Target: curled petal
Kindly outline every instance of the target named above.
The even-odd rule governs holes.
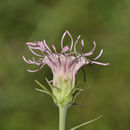
[[[33,51],[36,50],[40,50],[45,56],[45,53],[50,54],[52,53],[46,49],[48,48],[45,48],[45,47],[42,42],[37,42],[35,46],[31,46],[32,42],[31,44],[29,43],[28,42],[28,47],[31,52],[35,55],[41,57],[43,57],[43,55],[38,54],[35,52]],[[35,43],[34,42],[34,44],[35,44]]]
[[[66,30],[63,35],[61,41],[61,49],[65,48],[63,46],[63,41],[66,34],[66,32],[69,36],[71,40],[70,52],[72,50],[73,46],[73,40],[72,36],[69,32],[69,31]]]
[[[45,39],[44,41],[43,41],[45,46],[48,50],[51,54],[52,52],[46,43]]]
[[[42,64],[42,60],[40,59],[39,58],[39,62],[36,62],[35,58],[33,56],[33,61],[29,60],[31,62],[29,63],[35,64],[39,66]]]
[[[29,64],[33,64],[38,65],[38,66],[42,64],[42,59],[40,62],[36,62],[34,57],[33,56],[33,60],[28,59],[28,60],[23,56],[24,61]]]
[[[44,44],[42,43],[44,42],[39,42],[39,45],[42,51],[42,49],[45,50],[46,49]]]
[[[81,49],[82,53],[84,49],[84,42],[85,41],[81,40]]]
[[[29,70],[29,69],[26,71],[31,72],[35,72],[39,71],[39,69],[35,70]]]
[[[83,54],[83,56],[89,56],[93,54],[93,52],[90,52]]]
[[[96,48],[96,43],[97,42],[93,41],[93,45],[94,45],[93,49],[89,52],[84,54],[83,56],[88,56],[92,55],[94,51]]]
[[[36,46],[36,43],[30,42],[25,43],[28,45]]]
[[[29,45],[30,48],[36,50],[40,50],[41,48],[40,47],[36,47],[32,46]]]
[[[66,32],[64,32],[64,33],[61,40],[61,47],[63,50],[63,41],[66,34]]]
[[[28,42],[26,43],[28,46],[29,47],[32,49],[36,50],[40,50],[41,52],[45,51],[46,48],[45,47],[43,44],[43,42],[37,41],[39,42],[31,43]],[[35,53],[34,50],[33,52]]]
[[[96,43],[97,42],[93,41],[93,45],[94,45],[93,49],[91,51],[93,52],[96,48]]]
[[[43,56],[41,55],[40,55],[33,51],[33,48],[30,46],[28,46],[29,50],[35,55],[41,57]]]
[[[29,64],[35,64],[35,62],[29,59],[27,60],[31,63]]]
[[[29,70],[29,69],[26,71],[31,72],[36,72],[42,69],[45,64],[45,63],[42,65],[41,66],[39,69],[33,70]]]
[[[30,61],[28,61],[23,55],[23,59],[26,63],[31,64]]]
[[[62,50],[61,54],[62,53],[64,53],[68,51],[69,49],[68,45],[67,47],[66,45]]]
[[[102,54],[103,53],[103,49],[102,48],[98,56],[93,59],[93,60],[97,60]]]
[[[52,45],[52,47],[55,52],[56,54],[57,52],[57,51],[54,45]]]
[[[80,34],[77,38],[77,39],[74,46],[74,50],[75,54],[77,54],[76,47],[77,44],[80,38]]]
[[[95,61],[91,61],[92,65],[93,63],[96,64],[106,66],[110,65],[108,64],[110,63],[103,63]]]

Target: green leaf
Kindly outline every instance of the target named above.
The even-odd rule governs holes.
[[[35,81],[47,94],[56,99],[56,97],[44,86],[39,82],[36,80]]]
[[[73,96],[73,102],[75,99],[82,90],[83,92],[83,89],[78,88],[74,87],[70,92],[67,97],[74,95]]]
[[[50,95],[47,91],[40,89],[36,88],[34,89],[40,92],[44,92],[43,93]]]
[[[83,106],[85,104],[82,104],[74,102],[73,104],[72,102],[72,105],[77,106]]]
[[[72,96],[75,91],[77,88],[74,87],[69,93],[67,97]]]
[[[51,89],[52,90],[53,90],[53,86],[51,84],[46,77],[45,79],[49,85]]]
[[[91,123],[101,118],[102,116],[102,115],[94,119],[81,124],[74,127],[69,130],[75,130],[83,126]]]
[[[73,103],[74,101],[78,95],[79,95],[81,91],[82,91],[84,90],[78,88],[74,91],[73,96]]]
[[[60,92],[61,90],[61,89],[55,86],[51,85],[51,83],[47,80],[49,79],[45,78],[51,89],[53,92],[53,88],[54,88],[58,89],[56,90]]]

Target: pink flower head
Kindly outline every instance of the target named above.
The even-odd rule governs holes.
[[[61,39],[61,53],[57,52],[56,48],[53,44],[52,47],[52,51],[47,45],[45,40],[43,41],[33,42],[29,42],[25,43],[27,44],[29,49],[34,55],[39,57],[39,61],[36,61],[34,57],[33,56],[32,60],[28,59],[28,60],[23,56],[24,61],[28,63],[29,64],[34,64],[40,67],[36,70],[27,70],[30,72],[34,72],[38,71],[43,68],[44,65],[48,65],[51,69],[53,74],[53,85],[59,87],[62,83],[59,84],[59,78],[60,78],[64,79],[60,82],[65,82],[69,79],[70,82],[67,84],[71,86],[71,90],[74,87],[75,83],[75,77],[79,69],[88,64],[96,64],[106,66],[110,64],[108,63],[103,63],[96,61],[102,54],[103,52],[103,48],[101,51],[99,54],[99,55],[92,59],[89,59],[89,55],[90,56],[93,54],[96,47],[96,44],[94,40],[93,45],[94,45],[93,49],[90,52],[84,53],[84,40],[81,40],[81,53],[79,53],[76,51],[76,47],[79,41],[80,37],[80,35],[78,36],[76,41],[74,43],[74,41],[71,34],[66,30],[63,35]],[[67,34],[69,36],[71,40],[71,43],[70,48],[68,45],[64,46],[63,44],[64,40],[64,38]],[[35,51],[39,50],[40,52],[40,54],[39,54]]]

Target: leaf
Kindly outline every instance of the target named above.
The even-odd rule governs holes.
[[[83,126],[91,123],[101,118],[102,116],[102,115],[94,119],[81,124],[74,127],[69,130],[75,130]]]
[[[46,77],[45,79],[49,85],[51,89],[52,90],[53,90],[53,86],[51,84]]]
[[[72,95],[76,90],[75,86],[69,93],[67,96],[67,97],[72,96]]]
[[[56,99],[56,97],[44,86],[39,82],[36,80],[35,81],[47,94]]]
[[[40,92],[44,92],[43,93],[50,95],[47,91],[40,89],[36,88],[34,89]]]
[[[72,102],[72,105],[77,106],[83,106],[85,104],[82,104],[74,102],[73,104]]]
[[[53,92],[53,88],[55,88],[59,91],[61,91],[61,89],[52,85],[51,84],[48,80],[49,79],[45,78],[51,89]]]
[[[74,101],[78,95],[79,95],[81,91],[82,91],[84,90],[78,88],[74,91],[73,96],[73,103]]]

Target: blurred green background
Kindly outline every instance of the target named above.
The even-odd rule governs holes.
[[[102,62],[110,62],[110,66],[106,67],[95,65],[91,67],[86,65],[85,69],[87,77],[85,83],[83,80],[83,74],[81,70],[77,76],[77,80],[81,80],[80,87],[92,86],[89,89],[80,94],[76,101],[85,105],[81,106],[74,106],[69,109],[67,117],[67,129],[86,121],[90,120],[102,114],[103,114],[103,118],[87,126],[80,128],[80,130],[130,130],[130,39],[130,0],[0,0],[0,130],[58,130],[58,109],[54,104],[50,97],[34,90],[37,85],[33,80],[37,79],[45,85],[47,85],[44,78],[52,79],[52,74],[49,68],[46,66],[40,71],[36,73],[30,73],[25,70],[32,67],[23,62],[22,56],[29,58],[33,57],[25,44],[28,41],[46,40],[49,46],[53,44],[60,49],[60,42],[62,34],[66,29],[69,30],[75,40],[80,33],[86,42],[86,51],[89,51],[92,47],[92,41],[95,40],[97,44],[97,48],[94,55],[95,57],[103,47],[104,51],[103,56],[98,60]]]

